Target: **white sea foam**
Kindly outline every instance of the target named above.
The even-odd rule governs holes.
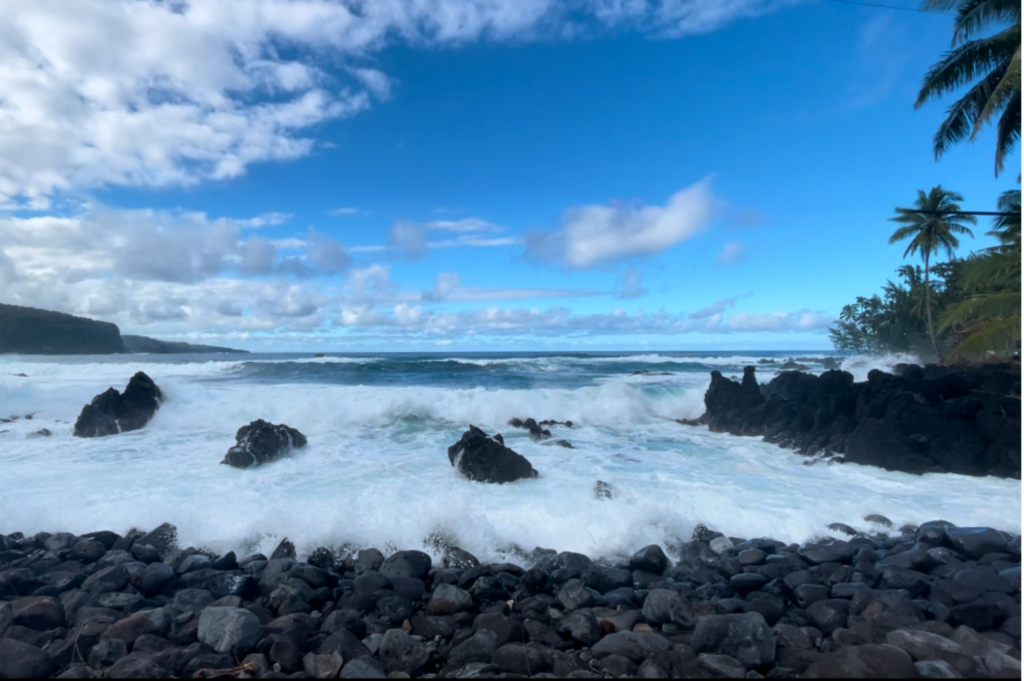
[[[285,535],[305,551],[320,545],[422,547],[426,536],[438,530],[481,558],[496,558],[509,543],[612,556],[652,543],[671,545],[701,522],[734,536],[769,536],[797,542],[826,533],[830,521],[867,529],[863,516],[879,512],[899,524],[941,517],[961,525],[989,525],[1020,532],[1020,481],[945,475],[914,476],[852,465],[803,465],[806,459],[751,438],[739,438],[679,425],[670,419],[700,415],[707,376],[694,373],[685,382],[660,384],[613,377],[586,387],[501,390],[295,384],[263,386],[234,381],[197,381],[237,365],[231,362],[174,364],[74,364],[27,362],[0,366],[0,415],[37,412],[34,418],[1,425],[0,464],[6,486],[0,500],[0,532],[151,528],[164,521],[178,525],[182,542],[222,550],[258,547],[266,553]],[[71,426],[82,405],[108,384],[120,387],[140,367],[154,378],[169,398],[145,430],[90,441],[71,437]],[[449,464],[446,451],[469,423],[504,434],[509,445],[529,458],[543,477],[501,486],[472,483],[460,477]],[[309,437],[310,446],[268,466],[242,471],[219,465],[238,427],[256,418],[297,427]],[[576,449],[533,443],[524,432],[505,425],[511,416],[573,420],[575,428],[553,427],[555,437],[571,440]],[[613,500],[597,501],[592,488],[599,478],[613,486]],[[42,426],[52,430],[52,438],[24,439]],[[30,378],[10,376],[23,370]]]
[[[849,372],[854,376],[854,380],[858,382],[866,381],[868,373],[875,369],[891,373],[895,365],[901,363],[913,364],[921,362],[916,355],[904,353],[886,354],[881,356],[857,355],[845,358],[841,365],[841,369]]]

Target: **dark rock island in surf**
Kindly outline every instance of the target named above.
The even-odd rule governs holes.
[[[149,376],[142,372],[136,372],[122,394],[112,387],[93,398],[92,402],[84,407],[74,426],[74,435],[78,437],[101,437],[141,429],[149,422],[159,407],[162,393]]]
[[[911,473],[946,472],[978,476],[988,475],[1019,479],[1021,472],[1021,436],[1020,363],[957,367],[898,365],[896,375],[871,370],[865,383],[855,383],[850,373],[830,370],[818,376],[795,371],[786,372],[759,386],[753,365],[745,368],[742,383],[731,381],[715,370],[705,398],[706,412],[699,420],[713,431],[750,436],[763,436],[765,440],[807,454],[830,453],[843,455],[845,461]]]
[[[293,449],[305,447],[308,439],[299,431],[286,425],[275,425],[259,419],[239,429],[236,435],[236,444],[230,448],[222,463],[240,468],[258,466],[283,457]]]
[[[457,466],[460,473],[475,481],[500,484],[526,478],[535,478],[539,475],[526,458],[506,446],[500,433],[491,437],[478,427],[471,425],[459,441],[448,448],[448,456],[452,466]]]

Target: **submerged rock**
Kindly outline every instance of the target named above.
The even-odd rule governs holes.
[[[146,425],[156,412],[162,399],[162,393],[150,377],[141,371],[133,376],[122,394],[112,387],[93,398],[90,404],[84,407],[75,424],[74,435],[80,437],[100,437],[140,429]]]
[[[236,445],[230,448],[222,463],[241,468],[261,465],[282,457],[294,448],[303,448],[307,443],[307,438],[299,431],[286,425],[275,425],[259,419],[239,429],[236,435]]]
[[[490,437],[480,428],[471,425],[459,441],[448,448],[448,454],[451,465],[457,467],[460,473],[475,481],[501,484],[525,478],[535,478],[539,475],[527,459],[511,449],[495,438]]]
[[[508,425],[517,428],[522,428],[527,430],[532,440],[538,441],[552,437],[550,430],[544,428],[532,418],[528,418],[524,420],[517,418],[513,418],[509,420]]]

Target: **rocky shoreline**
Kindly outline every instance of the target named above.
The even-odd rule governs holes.
[[[758,384],[755,366],[746,366],[740,383],[713,371],[705,399],[706,413],[698,419],[680,422],[686,425],[707,425],[711,431],[758,437],[806,455],[828,455],[844,461],[911,473],[951,473],[1021,479],[1021,379],[1019,362],[960,367],[896,365],[893,375],[873,369],[865,382],[855,383],[850,373],[833,369],[818,376],[787,370],[765,384]]]
[[[764,538],[730,538],[699,525],[692,540],[665,552],[654,544],[621,561],[597,561],[580,554],[538,548],[507,563],[486,564],[454,545],[435,546],[439,562],[420,550],[339,552],[320,547],[298,561],[294,545],[284,539],[271,556],[220,554],[177,546],[175,527],[166,524],[148,533],[0,535],[0,678],[209,678],[608,677],[793,678],[845,677],[1020,678],[1021,635],[1020,537],[988,528],[957,528],[942,520],[885,531],[886,518],[869,516],[880,532],[861,535],[842,525],[831,526],[846,539],[827,538],[799,546]]]

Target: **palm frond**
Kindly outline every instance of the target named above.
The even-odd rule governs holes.
[[[995,86],[984,107],[978,115],[974,123],[974,131],[970,137],[974,139],[983,125],[990,119],[993,114],[1004,109],[1012,99],[1015,92],[1019,94],[1021,85],[1021,48],[1019,44],[1017,49],[1000,81]]]
[[[941,61],[932,66],[924,77],[915,108],[919,108],[928,101],[960,88],[995,69],[1007,66],[1014,52],[1020,44],[1020,26],[1017,24],[991,36],[968,42],[946,53]],[[1003,74],[990,85],[994,87]]]
[[[1020,19],[1020,4],[1011,0],[967,0],[960,3],[954,25],[953,44],[967,40],[976,33],[983,31],[992,23],[1006,23],[1010,24],[1019,23]]]
[[[933,138],[933,143],[936,159],[940,158],[950,147],[957,143],[968,139],[972,131],[979,112],[983,109],[988,101],[992,90],[1002,77],[1004,70],[996,69],[973,87],[949,107],[946,118],[940,126]]]
[[[970,354],[982,354],[992,350],[1007,350],[1020,340],[1021,317],[1017,314],[1016,318],[1009,317],[980,323],[969,334],[951,353],[951,355],[960,356]]]
[[[995,163],[995,175],[998,176],[1004,167],[1005,158],[1010,154],[1020,137],[1021,125],[1021,98],[1019,86],[1017,90],[1007,106],[997,126],[997,147]]]

